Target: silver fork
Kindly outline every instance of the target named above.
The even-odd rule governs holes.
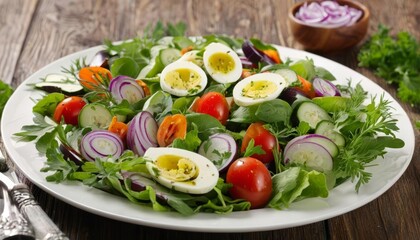
[[[31,239],[35,239],[35,234],[30,224],[20,212],[17,207],[13,204],[8,191],[2,186],[3,200],[3,210],[0,216],[0,239]]]

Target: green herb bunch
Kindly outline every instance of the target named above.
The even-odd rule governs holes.
[[[414,106],[419,107],[420,105],[420,44],[414,37],[407,32],[399,32],[394,39],[390,34],[390,30],[385,26],[379,25],[378,30],[362,48],[358,55],[359,66],[371,68],[371,69],[375,70],[375,74],[385,79],[391,84],[396,84],[398,87],[398,96],[402,101],[407,102]]]

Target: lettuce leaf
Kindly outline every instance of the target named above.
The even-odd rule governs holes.
[[[328,191],[326,178],[325,174],[315,171],[311,171],[309,172],[299,167],[292,167],[282,172],[277,174],[272,177],[273,185],[273,197],[269,203],[269,207],[281,210],[282,209],[288,208],[291,203],[300,200],[307,198],[314,197],[321,197],[325,198],[328,197]]]

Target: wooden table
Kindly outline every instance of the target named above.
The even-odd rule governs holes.
[[[257,37],[269,42],[295,48],[300,48],[290,34],[286,20],[287,9],[296,1],[288,0],[205,1],[191,0],[146,0],[140,1],[84,0],[61,1],[45,0],[0,0],[0,78],[16,87],[32,74],[50,62],[74,52],[101,44],[103,39],[118,40],[130,38],[143,31],[145,27],[158,21],[174,23],[180,21],[188,22],[188,35],[203,35],[213,33],[222,33],[243,37]],[[135,225],[104,218],[81,210],[63,202],[46,193],[31,183],[28,183],[37,199],[48,214],[71,239],[222,239],[417,239],[420,235],[420,148],[419,130],[415,130],[416,138],[416,149],[410,165],[402,177],[391,189],[374,201],[354,211],[328,220],[294,228],[272,231],[248,233],[195,233],[160,229]],[[420,40],[420,2],[412,0],[364,0],[371,12],[369,35],[376,30],[379,22],[391,27],[393,33],[404,29]],[[360,45],[344,52],[324,56],[347,66],[363,74],[377,83],[395,97],[396,89],[387,85],[384,80],[376,77],[369,70],[358,67],[356,58]],[[401,103],[413,123],[420,118],[419,111],[414,109],[407,104]]]

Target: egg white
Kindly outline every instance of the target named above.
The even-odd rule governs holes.
[[[188,61],[182,61],[178,60],[166,66],[161,73],[160,78],[160,85],[163,91],[167,92],[171,94],[179,97],[196,95],[204,90],[207,84],[207,76],[204,71],[204,70],[192,62]],[[186,69],[191,71],[197,73],[200,78],[200,83],[197,85],[188,89],[185,89],[174,86],[171,86],[167,81],[166,83],[165,79],[169,73],[170,75],[172,71],[180,70],[181,69]]]
[[[239,106],[249,106],[267,101],[272,100],[278,97],[283,90],[288,85],[286,80],[281,75],[273,73],[259,73],[250,76],[242,80],[236,84],[233,90],[233,98],[235,103]],[[259,98],[255,98],[244,96],[242,92],[245,87],[252,82],[257,82],[259,81],[268,81],[276,85],[277,89],[266,97]]]
[[[241,77],[242,71],[242,64],[239,57],[236,52],[227,46],[221,43],[211,43],[206,47],[204,52],[203,57],[204,66],[207,72],[216,82],[224,84],[227,83],[232,83],[237,81]],[[213,68],[213,67],[210,63],[210,58],[214,55],[219,53],[228,54],[232,59],[234,63],[234,68],[226,73]]]
[[[216,167],[211,161],[204,157],[196,153],[181,149],[173,148],[148,148],[144,155],[145,158],[152,161],[145,164],[147,168],[152,177],[158,182],[164,186],[175,190],[181,192],[193,194],[204,194],[212,190],[216,185],[219,177],[219,173]],[[164,176],[159,174],[159,170],[155,163],[158,158],[164,155],[173,155],[182,157],[188,159],[194,163],[198,169],[198,176],[192,180],[184,182],[180,181],[176,181],[169,179]],[[191,184],[192,181],[195,184]]]

